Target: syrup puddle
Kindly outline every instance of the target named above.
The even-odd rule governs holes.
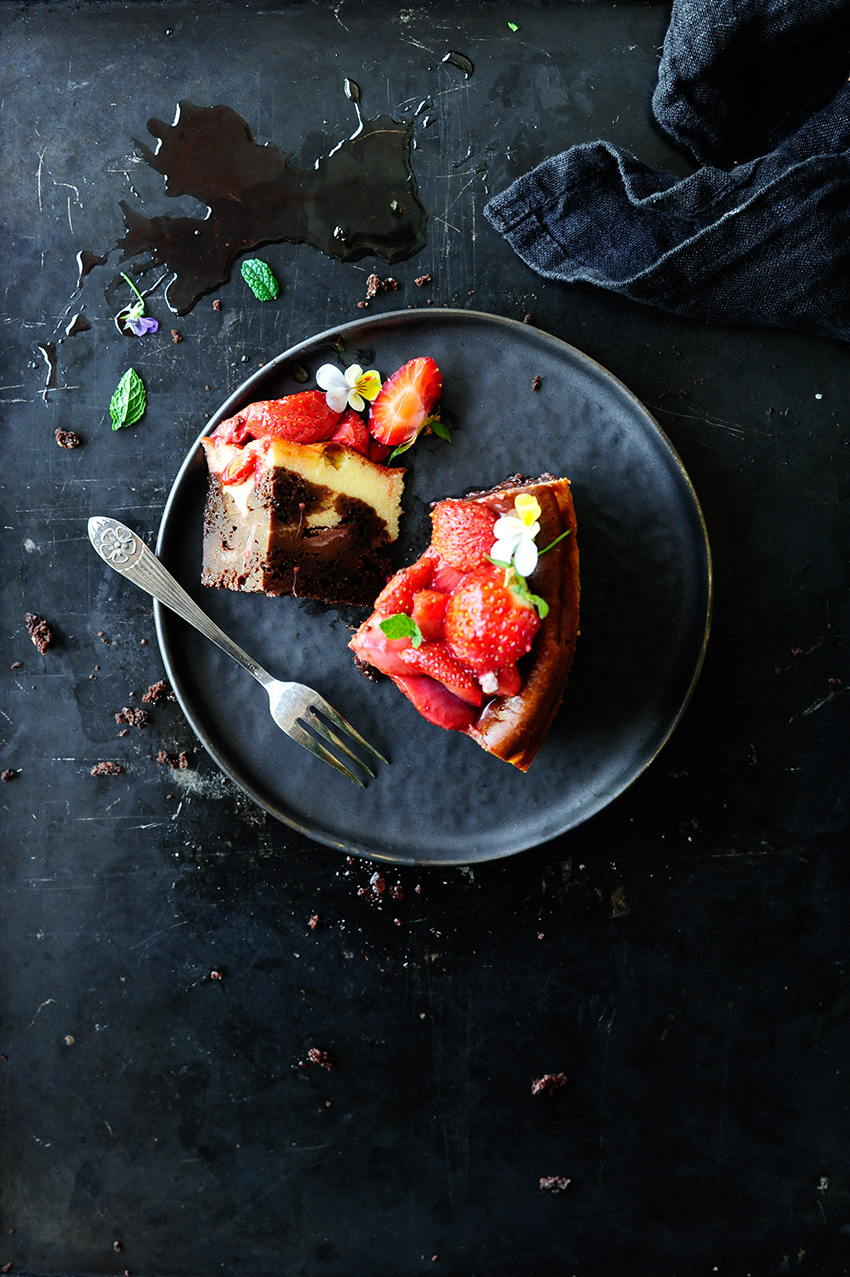
[[[166,289],[166,299],[173,312],[185,315],[202,296],[227,282],[236,258],[273,242],[307,243],[333,259],[352,262],[372,254],[391,264],[409,258],[425,247],[427,213],[418,196],[410,160],[413,126],[383,114],[366,121],[360,113],[360,87],[348,79],[344,89],[357,110],[358,126],[354,134],[317,161],[311,170],[298,169],[275,145],[257,145],[246,121],[228,106],[202,108],[181,100],[173,126],[152,118],[147,130],[160,141],[155,150],[140,146],[145,162],[165,178],[167,196],[190,195],[208,207],[207,217],[145,217],[121,200],[126,232],[118,244],[122,262],[142,256],[141,271],[164,265],[173,276]]]

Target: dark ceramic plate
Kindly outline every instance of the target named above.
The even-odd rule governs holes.
[[[711,596],[710,552],[699,504],[683,466],[661,429],[634,396],[603,368],[564,342],[522,323],[473,312],[410,310],[345,325],[302,343],[263,367],[218,410],[204,433],[252,401],[279,397],[314,385],[317,366],[337,357],[330,343],[343,339],[345,359],[388,375],[410,358],[430,354],[443,372],[442,416],[454,433],[451,445],[429,436],[410,451],[397,565],[416,558],[430,538],[429,502],[493,484],[518,472],[533,476],[546,471],[571,478],[579,528],[582,592],[581,636],[563,707],[527,775],[486,754],[469,739],[426,723],[388,680],[373,685],[356,671],[346,642],[366,611],[202,588],[199,583],[206,470],[200,446],[192,448],[174,483],[161,525],[157,553],[212,618],[274,675],[314,686],[392,760],[362,791],[284,736],[270,719],[265,691],[235,664],[166,609],[156,607],[157,632],[170,680],[192,727],[223,771],[269,813],[322,843],[397,863],[465,863],[502,857],[551,839],[585,821],[624,791],[657,755],[681,716],[700,669],[708,631]],[[293,378],[293,364],[310,372],[307,384]]]

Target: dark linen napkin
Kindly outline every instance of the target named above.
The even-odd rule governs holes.
[[[653,100],[654,117],[669,137],[692,152],[703,166],[684,180],[652,167],[604,140],[576,146],[548,159],[489,201],[483,212],[525,262],[541,275],[570,282],[586,281],[665,310],[702,319],[808,330],[850,340],[850,0],[674,0]]]

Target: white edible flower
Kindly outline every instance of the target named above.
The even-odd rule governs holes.
[[[512,563],[517,573],[523,577],[529,576],[537,566],[538,554],[535,538],[540,529],[539,518],[542,510],[536,498],[526,493],[521,493],[515,498],[514,513],[499,517],[494,526],[494,534],[497,538],[490,551],[490,557],[501,562]]]
[[[316,375],[317,385],[326,392],[326,402],[332,411],[343,412],[348,405],[356,411],[362,411],[366,400],[373,401],[380,391],[382,383],[379,373],[375,370],[364,371],[359,364],[352,364],[343,372],[334,365],[326,364],[320,367]]]

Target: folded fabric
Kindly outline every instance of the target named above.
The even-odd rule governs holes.
[[[603,141],[577,146],[547,160],[488,203],[484,213],[526,263],[542,275],[571,282],[589,282],[675,313],[730,323],[755,323],[814,331],[850,341],[850,54],[850,0],[675,0],[653,103],[657,120],[676,141],[688,146],[705,165],[685,180],[650,167],[620,148]]]

